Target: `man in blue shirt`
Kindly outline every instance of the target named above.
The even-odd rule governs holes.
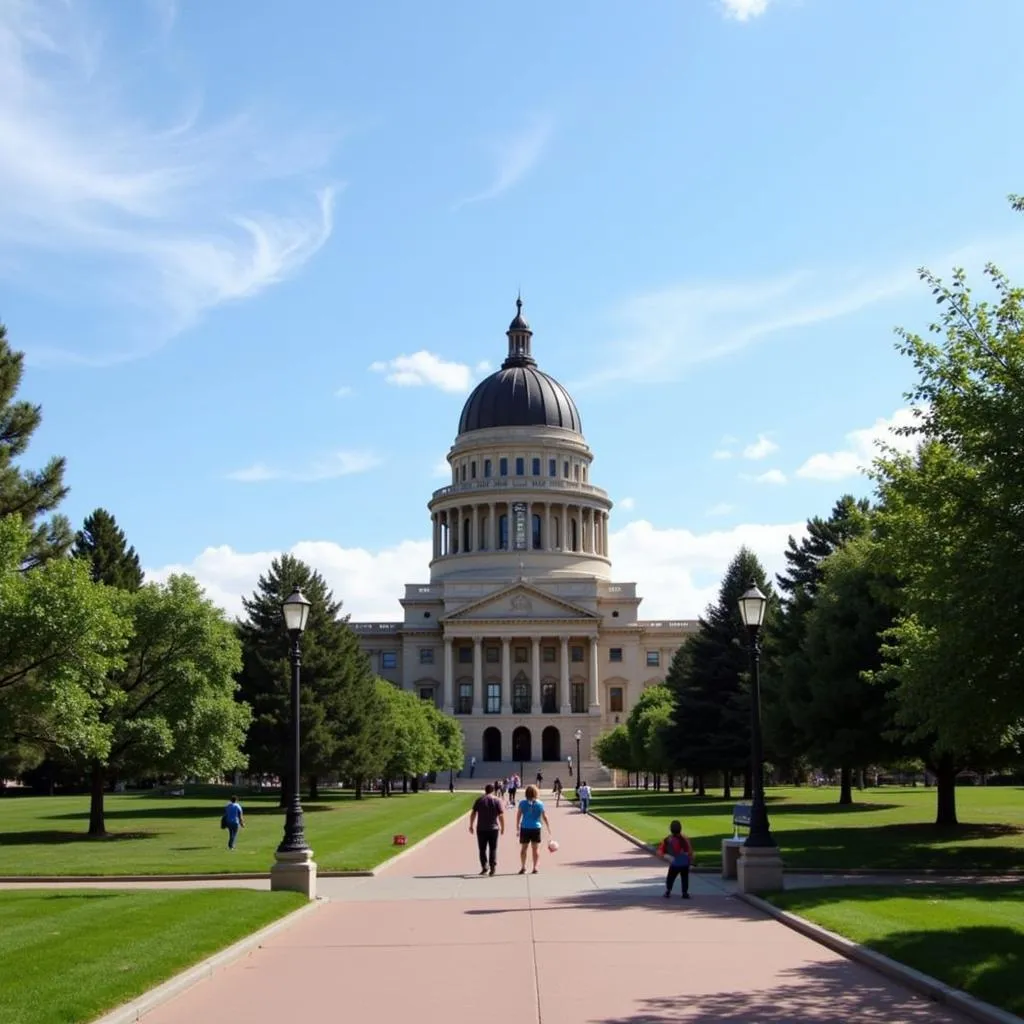
[[[550,825],[542,802],[537,799],[538,792],[536,786],[528,785],[525,791],[525,798],[518,805],[516,824],[521,846],[520,852],[521,866],[519,874],[526,874],[527,846],[532,848],[533,873],[537,873],[538,869],[542,824],[548,828],[549,838],[551,832]]]
[[[236,795],[232,795],[224,810],[222,817],[222,827],[228,831],[228,850],[234,850],[239,829],[245,826],[243,810]]]

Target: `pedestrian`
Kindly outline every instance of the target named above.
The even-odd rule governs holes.
[[[573,759],[571,754],[567,756],[568,776],[569,774],[570,780],[573,776]]]
[[[236,796],[232,795],[222,814],[221,825],[222,829],[226,829],[228,833],[228,849],[234,851],[239,829],[245,826],[243,809]]]
[[[471,756],[470,761],[470,779],[474,778],[476,764],[476,760],[475,756]]]
[[[539,791],[542,789],[543,775],[541,770],[538,770],[536,776],[536,785]]]
[[[560,801],[563,787],[560,778],[556,777],[552,785],[552,791],[556,798],[556,808],[560,806]]]
[[[588,813],[592,795],[589,785],[583,780],[578,788],[577,793],[581,812],[585,814]]]
[[[496,869],[497,846],[499,835],[504,833],[505,826],[504,809],[501,800],[494,795],[494,785],[489,783],[485,786],[484,795],[477,799],[472,808],[469,826],[470,835],[476,832],[481,869],[480,874],[494,876]]]
[[[518,777],[513,774],[509,779],[507,789],[510,808],[515,808],[515,800],[518,787]]]
[[[535,786],[529,785],[525,791],[525,798],[519,804],[517,812],[516,827],[520,843],[520,856],[521,866],[519,874],[526,874],[527,847],[532,848],[532,873],[537,873],[538,869],[542,824],[547,827],[550,839],[551,830],[543,803],[537,799],[538,792]]]
[[[666,899],[671,897],[676,877],[681,879],[681,897],[689,900],[689,871],[694,862],[692,842],[683,833],[681,823],[674,819],[670,824],[670,833],[659,845],[657,849],[659,856],[668,861],[669,865],[666,880],[666,889],[664,895]]]

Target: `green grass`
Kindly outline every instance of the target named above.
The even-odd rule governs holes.
[[[88,797],[0,797],[0,875],[92,875],[267,872],[272,865],[274,851],[282,836],[284,816],[275,795],[241,796],[247,821],[234,852],[226,851],[226,833],[218,827],[226,796],[208,789],[180,797],[158,797],[142,794],[111,795],[106,798],[108,838],[88,839]],[[320,871],[371,869],[402,850],[392,843],[394,834],[405,833],[411,846],[470,809],[474,794],[429,793],[383,797],[371,794],[356,802],[350,793],[330,793],[304,805],[306,834]]]
[[[136,997],[175,974],[304,904],[304,898],[297,893],[242,890],[141,891],[69,890],[0,891],[0,1019],[6,1024],[67,1024],[90,1021],[107,1010]]]
[[[1024,1012],[1024,887],[976,884],[951,886],[923,886],[914,889],[885,887],[857,887],[795,891],[771,895],[770,902],[990,1003],[1017,1014]]]
[[[770,788],[767,801],[771,825],[788,868],[820,869],[972,870],[1000,872],[1024,869],[1024,787],[964,787],[956,790],[960,825],[950,829],[934,827],[935,789],[883,787],[856,793],[853,806],[839,807],[837,788]],[[592,809],[645,842],[658,842],[666,833],[670,819],[679,818],[692,839],[699,866],[712,867],[720,864],[720,839],[732,835],[731,808],[739,801],[689,795],[620,790],[598,792]]]

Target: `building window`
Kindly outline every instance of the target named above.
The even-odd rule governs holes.
[[[584,713],[587,709],[585,699],[585,683],[579,682],[573,682],[571,685],[571,710],[575,713]]]
[[[575,463],[574,468],[574,478],[577,482],[580,480],[580,465]]]
[[[575,646],[575,645],[570,648],[571,661],[575,663],[582,663],[584,660],[584,650],[583,646]]]
[[[472,710],[472,703],[473,687],[472,683],[464,682],[459,684],[457,705],[455,710],[457,714],[470,714]]]
[[[471,520],[467,518],[463,520],[463,529],[462,552],[465,553],[471,551]]]
[[[483,474],[485,478],[490,478],[492,473],[492,464],[491,459],[484,459],[484,470]]]
[[[545,681],[541,687],[541,708],[543,713],[557,713],[557,696],[556,684],[551,681]]]
[[[624,709],[623,688],[616,686],[609,689],[609,708],[612,713],[622,713]]]
[[[514,650],[514,661],[519,664],[523,664],[528,662],[528,648],[524,647],[516,647]]]
[[[647,667],[660,667],[660,651],[646,651],[646,663]]]
[[[461,463],[461,481],[465,482],[467,475],[467,467],[465,463]]]
[[[508,474],[508,458],[503,457],[499,459],[499,475],[502,477],[506,477]]]
[[[542,650],[542,661],[549,663],[554,663],[557,659],[557,654],[555,646],[545,646]]]
[[[561,519],[557,515],[553,520],[553,549],[561,549]]]
[[[434,691],[432,687],[421,687],[419,690],[419,696],[421,700],[432,702],[434,701]]]
[[[583,465],[582,472],[583,482],[587,482],[587,467]]]
[[[430,665],[434,664],[434,652],[433,648],[419,648],[419,661],[421,665]]]
[[[487,714],[496,714],[500,713],[501,707],[501,687],[500,683],[492,683],[487,683],[486,692],[486,705],[485,709]]]
[[[472,664],[473,660],[473,651],[471,647],[463,646],[458,649],[458,662],[461,664]]]
[[[548,464],[548,473],[549,477],[557,477],[557,460],[551,457]]]
[[[530,686],[529,682],[522,680],[517,680],[513,685],[513,694],[512,709],[515,714],[525,714],[529,713],[531,709],[530,704],[531,699]]]
[[[622,648],[616,648],[609,648],[609,662],[622,662],[623,658],[623,653]]]
[[[568,480],[570,473],[569,466],[569,462],[565,461],[563,464],[563,477]]]
[[[532,460],[532,476],[539,476],[541,472],[541,461],[539,457],[534,457]]]
[[[397,669],[397,651],[382,651],[380,664],[382,669]]]
[[[487,550],[489,546],[490,530],[490,520],[488,515],[484,514],[480,520],[480,534],[478,540],[478,550]]]
[[[532,516],[532,546],[534,550],[538,550],[542,549],[542,517],[537,513]]]
[[[502,514],[499,518],[499,529],[498,550],[508,550],[508,515]]]
[[[496,664],[500,662],[500,648],[496,646],[488,646],[486,649],[486,662],[492,664]]]
[[[470,473],[471,479],[476,479],[477,475],[477,464],[475,460],[470,463]]]
[[[515,475],[518,477],[522,477],[525,473],[525,459],[522,457],[517,457],[515,461]]]
[[[578,526],[576,518],[572,518],[570,521],[570,542],[569,549],[574,552],[579,550],[578,545]]]

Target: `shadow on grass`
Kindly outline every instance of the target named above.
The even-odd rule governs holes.
[[[637,794],[619,795],[602,793],[592,806],[595,813],[633,813],[647,815],[668,814],[675,811],[682,815],[699,817],[729,815],[737,803],[750,804],[750,799],[746,800],[736,797],[726,800],[720,797],[699,797],[688,794]],[[842,805],[837,801],[817,803],[794,803],[781,796],[767,796],[766,801],[773,817],[783,818],[789,814],[812,815],[853,814],[867,812],[879,812],[899,809],[904,805],[892,803],[858,802]]]
[[[222,810],[221,805],[209,806],[188,804],[174,806],[144,807],[114,807],[105,811],[104,817],[108,820],[179,819],[200,819],[217,820]],[[286,810],[274,804],[245,803],[244,811],[245,817],[283,816]],[[88,820],[90,811],[86,810],[43,816],[47,820]],[[303,804],[303,812],[307,814],[333,810],[331,804]]]
[[[58,845],[80,843],[101,844],[132,840],[141,840],[157,838],[159,833],[146,831],[111,832],[99,837],[90,836],[85,831],[73,832],[52,830],[48,831],[33,831],[0,833],[0,846]]]

